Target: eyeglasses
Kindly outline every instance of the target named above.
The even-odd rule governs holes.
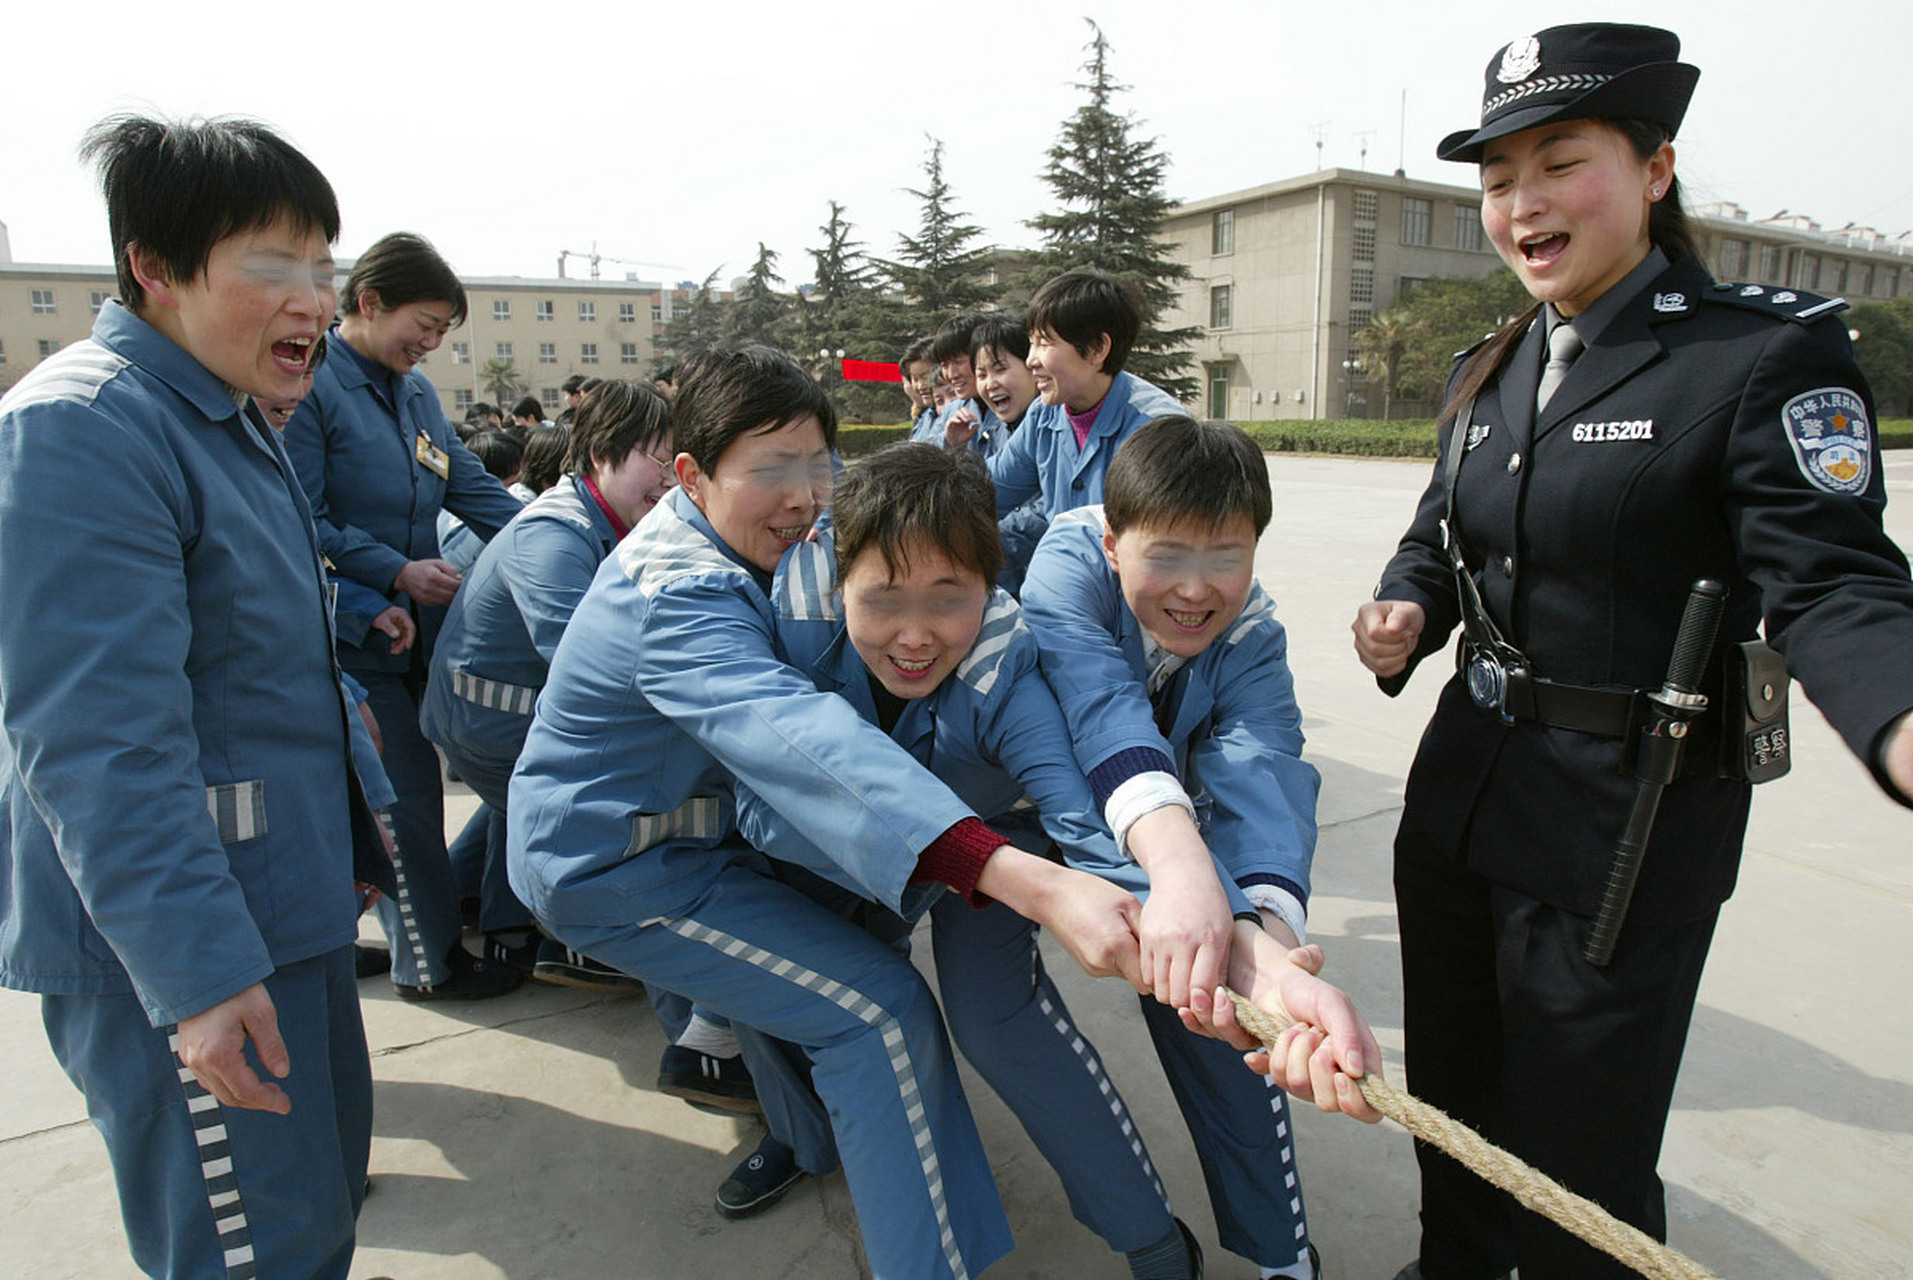
[[[678,482],[674,465],[674,458],[661,458],[648,450],[642,450],[644,456],[654,462],[658,467],[667,487],[674,487]]]

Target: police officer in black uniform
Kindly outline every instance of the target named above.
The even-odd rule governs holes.
[[[1440,157],[1481,165],[1484,228],[1538,305],[1459,361],[1442,417],[1443,458],[1397,553],[1355,623],[1357,653],[1390,695],[1460,627],[1462,672],[1444,689],[1408,780],[1394,860],[1404,975],[1407,1062],[1415,1091],[1659,1239],[1667,1229],[1656,1164],[1692,1006],[1719,907],[1733,889],[1754,778],[1784,759],[1786,737],[1746,721],[1730,686],[1747,681],[1730,660],[1760,627],[1819,707],[1895,798],[1913,805],[1913,590],[1904,556],[1886,535],[1872,396],[1855,364],[1837,301],[1786,288],[1714,283],[1692,251],[1670,145],[1698,76],[1671,33],[1647,27],[1589,24],[1553,28],[1505,46],[1488,65],[1481,125],[1445,138]],[[1542,1280],[1631,1274],[1426,1147],[1418,1149],[1423,1189],[1421,1257],[1398,1280],[1488,1280],[1515,1268]],[[1636,794],[1648,697],[1664,683],[1691,583],[1711,577],[1726,587],[1717,648],[1705,650],[1708,706],[1685,735],[1679,773],[1665,789],[1610,962],[1588,960],[1589,931]]]

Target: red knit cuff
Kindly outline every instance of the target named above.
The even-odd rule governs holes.
[[[973,907],[985,906],[989,900],[977,892],[977,886],[984,864],[995,851],[1011,842],[973,816],[960,821],[947,830],[920,854],[915,871],[911,877],[912,882],[939,881],[947,885]]]

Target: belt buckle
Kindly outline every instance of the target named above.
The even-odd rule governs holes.
[[[1479,708],[1494,712],[1504,724],[1511,725],[1514,719],[1507,709],[1508,671],[1498,654],[1484,647],[1471,646],[1464,667],[1467,690],[1471,699]]]

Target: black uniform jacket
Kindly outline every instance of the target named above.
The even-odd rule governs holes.
[[[1478,442],[1462,456],[1456,499],[1457,523],[1473,576],[1497,624],[1541,677],[1579,685],[1658,689],[1664,680],[1680,616],[1693,580],[1713,576],[1730,587],[1721,640],[1752,639],[1760,622],[1802,687],[1864,760],[1889,722],[1913,705],[1913,591],[1904,557],[1882,530],[1883,493],[1871,395],[1855,363],[1839,304],[1784,290],[1715,284],[1693,256],[1675,263],[1630,301],[1574,364],[1537,422],[1532,408],[1543,357],[1539,323],[1473,410]],[[1488,878],[1568,910],[1592,914],[1637,785],[1623,767],[1621,741],[1527,722],[1505,727],[1454,682],[1444,692],[1409,777],[1406,816]],[[1696,733],[1683,776],[1666,791],[1629,918],[1676,923],[1711,911],[1732,891],[1751,788],[1713,776],[1714,733]],[[1428,617],[1414,660],[1439,651],[1460,618],[1454,581],[1442,542],[1445,489],[1440,465],[1375,596],[1420,602]],[[1815,454],[1818,435],[1859,428],[1870,447]],[[1379,683],[1392,695],[1405,684],[1409,671]]]

